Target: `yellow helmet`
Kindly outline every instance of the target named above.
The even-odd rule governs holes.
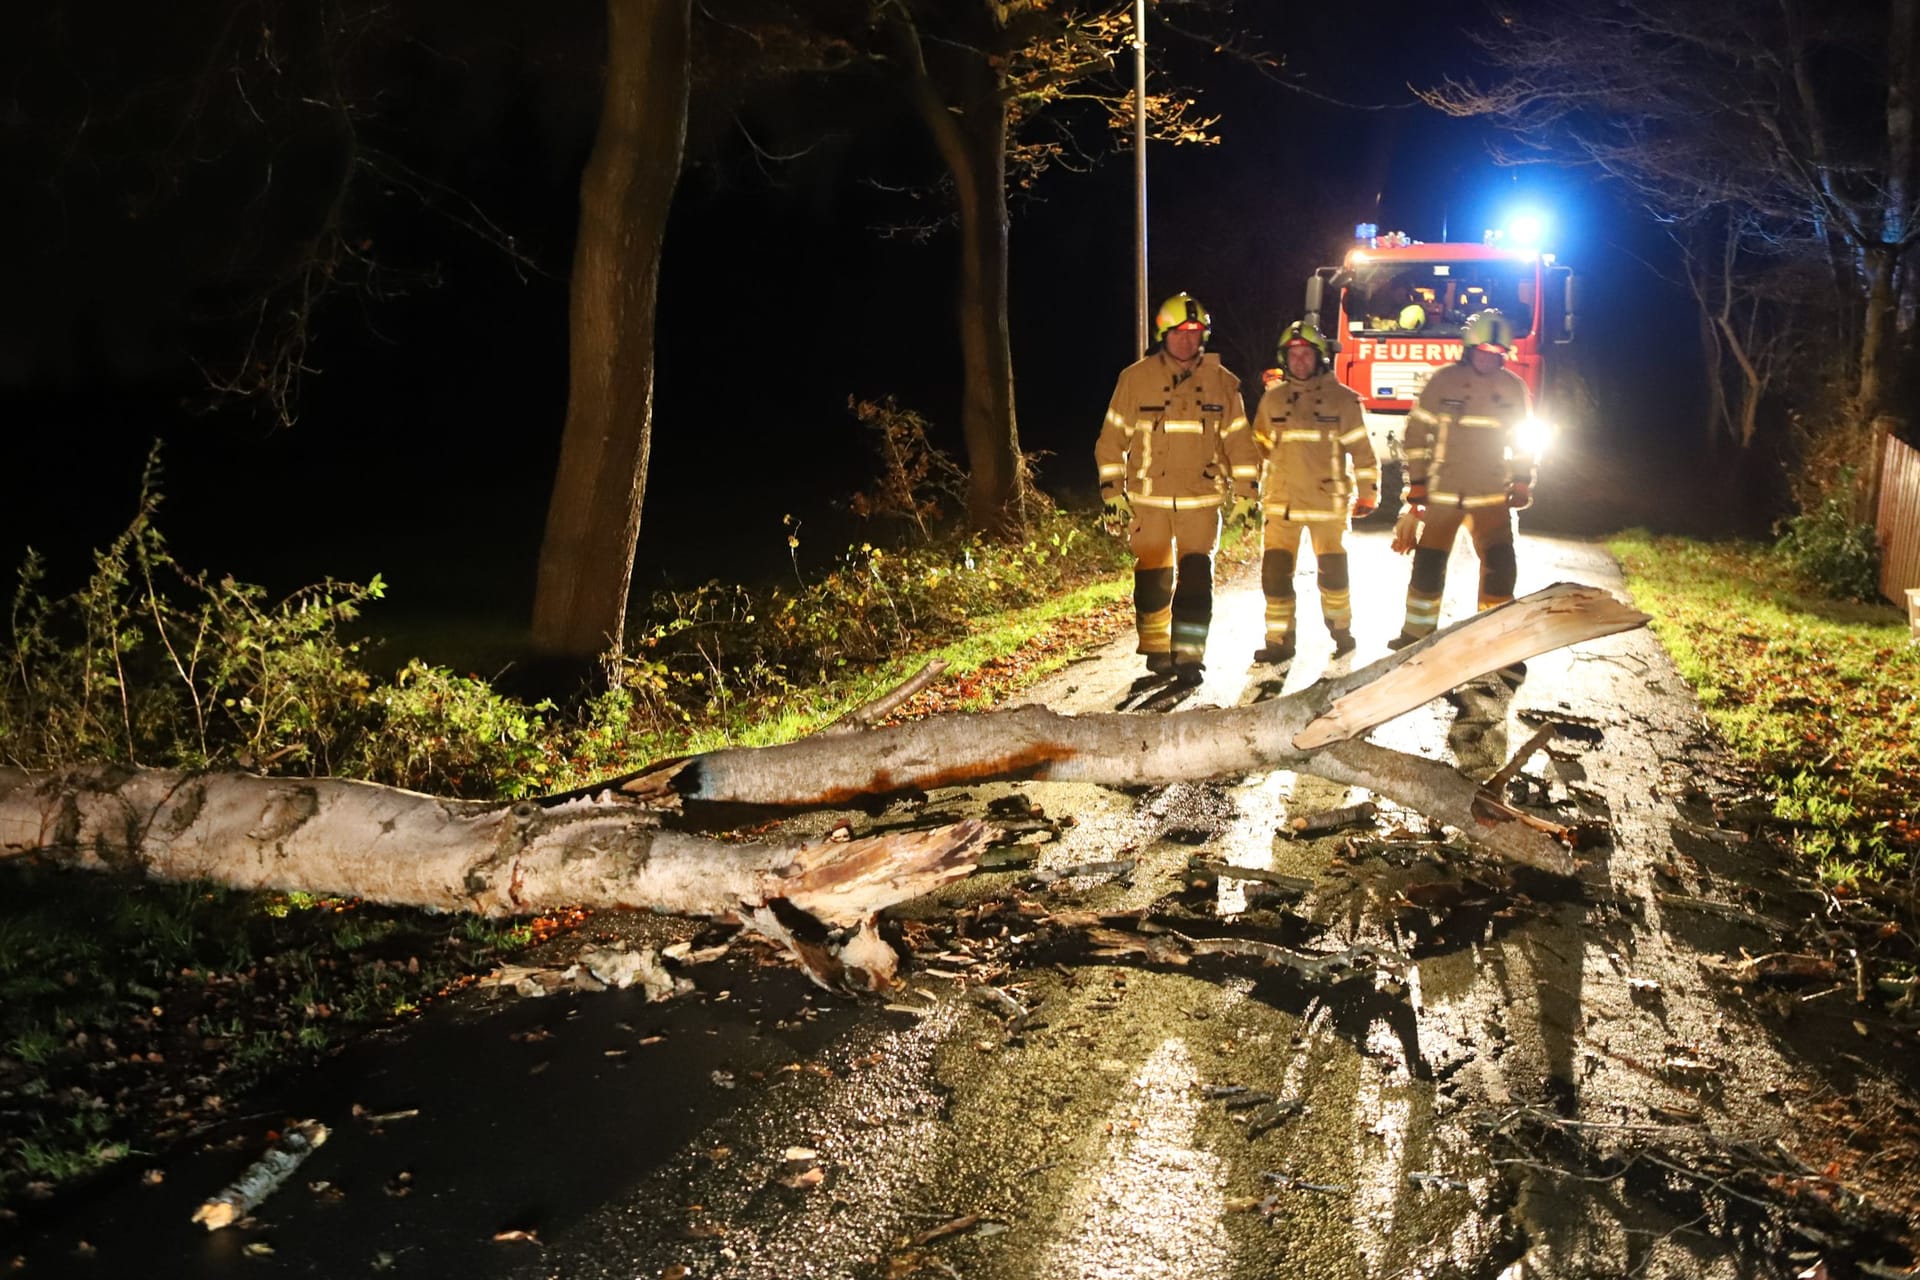
[[[1510,351],[1514,340],[1513,324],[1498,309],[1488,308],[1469,316],[1462,328],[1462,337],[1466,350],[1481,350],[1503,355]]]
[[[1200,302],[1183,291],[1174,295],[1161,304],[1156,316],[1155,327],[1155,341],[1162,341],[1171,329],[1195,326],[1201,327],[1203,343],[1210,338],[1211,328],[1210,314]]]
[[[1318,367],[1322,370],[1326,369],[1331,359],[1331,345],[1311,320],[1300,320],[1290,325],[1281,338],[1276,355],[1277,361],[1282,368],[1286,367],[1288,349],[1296,345],[1307,345],[1316,352]]]

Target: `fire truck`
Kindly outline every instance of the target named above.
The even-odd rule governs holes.
[[[1432,372],[1462,357],[1461,327],[1472,313],[1492,306],[1513,323],[1515,341],[1505,364],[1529,387],[1534,408],[1533,443],[1537,456],[1553,432],[1548,375],[1552,348],[1572,340],[1574,329],[1574,285],[1570,269],[1555,263],[1554,255],[1504,244],[1502,235],[1490,231],[1484,243],[1422,243],[1397,232],[1381,235],[1371,223],[1356,227],[1356,244],[1339,268],[1321,268],[1308,282],[1305,312],[1335,345],[1333,367],[1338,380],[1361,396],[1370,437],[1383,466],[1398,462],[1406,418]]]

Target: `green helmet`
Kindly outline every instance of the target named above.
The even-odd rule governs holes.
[[[1155,327],[1155,341],[1163,341],[1170,330],[1196,325],[1202,329],[1202,344],[1210,338],[1211,328],[1210,314],[1200,302],[1183,291],[1174,295],[1161,304],[1156,316]]]
[[[1462,328],[1462,337],[1466,351],[1479,350],[1505,355],[1511,350],[1514,339],[1513,324],[1498,309],[1488,308],[1470,315]]]
[[[1312,320],[1299,320],[1290,325],[1281,338],[1276,353],[1276,362],[1284,370],[1288,365],[1288,349],[1299,344],[1309,346],[1316,352],[1318,369],[1323,372],[1330,364],[1332,353],[1331,345]]]

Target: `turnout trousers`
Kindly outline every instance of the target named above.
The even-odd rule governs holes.
[[[1499,505],[1427,507],[1413,562],[1403,632],[1408,637],[1421,637],[1433,633],[1438,626],[1448,562],[1458,531],[1463,523],[1467,524],[1480,566],[1478,609],[1485,610],[1512,600],[1517,574],[1512,515],[1503,498]]]
[[[1265,639],[1268,646],[1281,647],[1293,636],[1296,612],[1296,596],[1293,579],[1303,533],[1310,538],[1316,564],[1321,611],[1330,632],[1346,631],[1352,627],[1348,559],[1344,546],[1345,519],[1299,521],[1282,518],[1269,510],[1263,521],[1262,585],[1265,598]]]
[[[1134,594],[1139,654],[1170,654],[1181,665],[1201,662],[1211,619],[1212,563],[1221,524],[1218,504],[1175,509],[1135,506],[1130,532],[1130,547],[1136,559]]]

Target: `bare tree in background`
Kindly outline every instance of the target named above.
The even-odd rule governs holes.
[[[961,427],[968,468],[967,515],[970,528],[1009,537],[1023,530],[1029,478],[1019,443],[1008,315],[1011,192],[1027,190],[1048,170],[1085,168],[1103,151],[1131,145],[1131,0],[824,0],[804,5],[765,0],[753,21],[737,24],[765,40],[784,22],[788,49],[810,45],[832,59],[831,69],[872,76],[911,105],[939,155],[959,244],[956,314],[962,357]],[[1150,138],[1176,143],[1209,142],[1214,121],[1200,113],[1194,94],[1161,76],[1147,96]],[[922,220],[910,230],[927,235],[948,219]]]
[[[1721,211],[1715,216],[1668,229],[1680,253],[1685,283],[1697,306],[1701,322],[1703,371],[1710,398],[1708,440],[1724,440],[1742,450],[1752,449],[1760,432],[1762,410],[1788,369],[1787,346],[1790,333],[1812,310],[1806,295],[1819,296],[1819,281],[1806,247],[1781,242],[1766,235],[1751,216]]]
[[[1865,0],[1838,6],[1791,0],[1739,8],[1737,20],[1716,0],[1616,0],[1598,5],[1559,1],[1504,15],[1500,30],[1482,43],[1499,76],[1489,86],[1450,80],[1423,95],[1430,104],[1455,115],[1489,117],[1510,131],[1517,144],[1504,158],[1512,162],[1567,160],[1590,164],[1623,183],[1659,217],[1684,222],[1712,212],[1765,227],[1772,238],[1812,247],[1839,303],[1838,329],[1852,354],[1854,414],[1871,425],[1861,510],[1876,507],[1885,437],[1905,419],[1898,383],[1910,339],[1912,250],[1917,235],[1914,180],[1915,0]]]

